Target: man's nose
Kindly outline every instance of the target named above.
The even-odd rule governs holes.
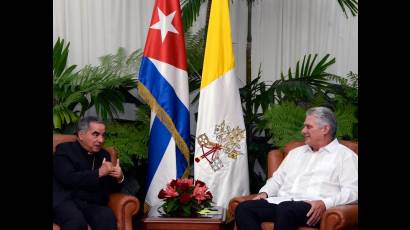
[[[102,143],[103,141],[104,143],[104,137],[103,136],[99,136],[97,139],[97,141]]]

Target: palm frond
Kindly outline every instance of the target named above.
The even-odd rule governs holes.
[[[184,31],[188,31],[188,30],[192,25],[195,21],[199,14],[201,5],[206,0],[182,0],[181,2],[182,12],[182,16]]]
[[[79,116],[71,110],[66,107],[59,105],[57,105],[53,107],[53,125],[55,129],[60,129],[62,128],[64,124],[69,124],[78,121]]]
[[[329,66],[335,63],[335,58],[329,59],[330,55],[328,54],[321,58],[316,65],[316,60],[319,54],[310,54],[304,55],[301,65],[299,60],[296,64],[295,71],[290,68],[288,69],[288,73],[286,77],[282,71],[280,75],[281,79],[274,82],[272,86],[276,98],[280,101],[307,101],[311,100],[314,94],[319,91],[325,91],[329,84],[327,77],[332,75],[326,72]]]
[[[64,40],[57,40],[53,52],[53,57],[57,59],[53,61],[54,65],[53,84],[53,124],[55,129],[61,129],[65,126],[75,121],[94,105],[97,113],[106,121],[124,111],[123,103],[125,100],[125,91],[136,87],[136,81],[135,77],[139,67],[138,63],[143,55],[140,49],[127,56],[124,49],[120,48],[115,55],[107,55],[100,58],[101,65],[96,67],[88,65],[79,71],[74,73],[75,65],[66,68],[66,59],[68,55],[68,45],[64,46]],[[73,111],[77,105],[81,105],[79,111]]]
[[[185,33],[185,39],[187,59],[188,71],[189,83],[189,87],[190,93],[198,90],[200,86],[201,82],[201,76],[203,64],[204,55],[205,39],[205,27],[199,29],[194,35],[189,31]],[[191,103],[195,103],[199,98],[199,91],[193,99]]]
[[[120,47],[115,54],[111,54],[100,57],[101,68],[110,70],[114,74],[122,77],[128,75],[136,76],[139,70],[141,58],[143,53],[141,49],[138,49],[127,56],[124,48]]]
[[[358,4],[357,0],[338,0],[338,2],[344,13],[347,19],[348,17],[348,13],[347,15],[346,8],[348,8],[349,9],[352,15],[352,16],[356,16],[358,13]]]
[[[64,39],[61,39],[61,41],[59,37],[53,48],[53,75],[54,77],[58,77],[62,75],[63,73],[68,74],[72,72],[75,69],[76,65],[73,65],[67,68],[66,67],[68,56],[70,42],[66,46]]]
[[[136,85],[134,78],[134,74],[126,74],[119,68],[108,69],[106,65],[95,67],[87,66],[79,72],[82,90],[90,97],[90,103],[84,111],[94,105],[97,113],[105,120],[117,116],[119,112],[123,112],[123,106],[124,96],[120,88],[126,88],[130,89],[135,87]]]

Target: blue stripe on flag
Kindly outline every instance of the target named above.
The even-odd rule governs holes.
[[[140,69],[140,81],[150,92],[157,101],[160,106],[164,109],[173,121],[177,130],[180,134],[189,147],[190,138],[189,140],[189,126],[186,125],[186,121],[189,120],[189,111],[181,101],[176,94],[173,88],[161,74],[154,65],[147,57],[143,57]],[[143,77],[148,76],[150,77]]]
[[[148,153],[148,157],[149,161],[148,164],[147,183],[146,189],[148,189],[155,174],[167,147],[171,138],[171,134],[168,130],[156,116],[151,129],[149,140]]]
[[[181,178],[182,177],[185,170],[187,166],[187,162],[184,156],[180,150],[178,149],[180,148],[176,148],[176,167],[177,173],[176,171],[177,177],[177,178]]]
[[[147,179],[146,184],[149,186],[146,186],[146,191],[150,187],[152,180],[162,159],[171,138],[171,134],[168,130],[156,116],[151,129],[150,136],[148,158],[149,158]],[[187,166],[187,163],[181,151],[176,147],[176,168],[177,170],[176,175],[179,179],[183,174]]]
[[[174,123],[176,128],[188,146],[190,141],[189,132],[189,125],[187,125],[187,121],[189,121],[189,111],[178,97],[173,88],[157,69],[153,62],[150,61],[147,57],[143,57],[140,69],[140,81],[150,92],[157,102],[171,118]],[[171,133],[163,124],[158,117],[155,117],[150,133],[150,137],[148,150],[148,163],[147,186],[146,185],[147,191],[150,186],[171,138]],[[181,178],[187,166],[187,162],[184,156],[180,150],[176,147],[176,173],[176,177]]]

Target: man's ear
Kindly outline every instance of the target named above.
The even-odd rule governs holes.
[[[323,129],[324,135],[329,134],[330,134],[330,125],[326,125],[322,127]]]
[[[84,134],[84,131],[79,131],[78,134],[78,138],[79,140],[83,140],[85,132]]]

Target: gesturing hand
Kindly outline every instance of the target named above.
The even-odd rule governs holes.
[[[307,215],[305,216],[310,217],[307,222],[307,225],[312,226],[316,224],[320,219],[322,215],[326,209],[326,207],[323,201],[321,200],[315,200],[313,201],[304,201],[307,203],[311,204],[311,208],[307,214]]]
[[[100,168],[99,169],[99,177],[102,177],[108,175],[113,169],[114,168],[111,162],[105,160],[107,159],[103,158],[102,164]]]
[[[115,165],[113,168],[113,170],[108,174],[111,176],[115,178],[119,181],[122,180],[123,176],[122,170],[120,166],[120,162],[118,158],[117,161],[116,167]]]

